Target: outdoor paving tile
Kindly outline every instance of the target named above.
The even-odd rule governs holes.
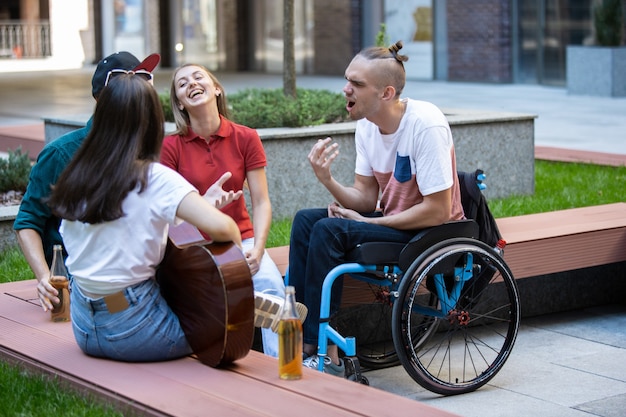
[[[371,386],[403,396],[420,392],[431,393],[423,388],[411,378],[402,366],[397,366],[378,370],[368,370],[363,373],[368,379]]]
[[[552,330],[575,337],[618,347],[626,347],[626,305],[609,305],[563,313],[553,314],[523,320],[525,325],[536,327],[547,330]]]
[[[579,357],[575,357],[564,360],[556,360],[555,363],[562,366],[611,379],[620,382],[626,383],[626,350],[617,348],[612,351],[605,354],[600,354],[582,355]],[[626,413],[626,407],[624,412]]]
[[[608,355],[615,352],[616,347],[591,340],[584,339],[566,334],[559,331],[530,326],[522,324],[520,331],[511,355],[513,357],[521,355],[527,356],[535,361],[555,362],[578,357],[583,353],[588,354],[603,354]]]
[[[472,393],[450,397],[440,396],[424,389],[412,380],[401,366],[379,370],[365,372],[372,386],[423,402],[468,417],[537,415],[542,417],[563,416],[588,416],[587,412],[593,409],[607,412],[606,417],[612,417],[613,404],[621,405],[626,393],[626,382],[621,375],[626,375],[626,362],[618,360],[623,354],[623,349],[572,335],[588,336],[604,322],[616,323],[611,317],[612,312],[604,309],[600,320],[593,314],[588,321],[587,314],[569,316],[570,321],[562,322],[558,318],[546,317],[532,325],[522,325],[513,351],[503,368],[487,385]],[[616,329],[596,330],[598,336]],[[569,324],[567,331],[562,329]]]
[[[591,417],[585,411],[567,408],[552,402],[505,390],[491,387],[484,387],[484,389],[466,395],[451,397],[425,398],[420,395],[412,395],[408,397],[435,407],[458,414],[465,417],[524,417],[529,416],[552,417]]]
[[[500,372],[497,379],[492,380],[494,385],[520,394],[571,408],[588,402],[600,400],[609,397],[626,393],[626,383],[610,378],[543,360],[533,360],[533,356],[524,355],[508,360],[505,366],[507,372]],[[587,361],[591,355],[579,356],[579,362]]]
[[[576,407],[578,409],[599,417],[623,417],[626,412],[626,394],[623,394],[587,403]]]

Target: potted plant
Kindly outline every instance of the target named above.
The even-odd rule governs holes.
[[[624,44],[624,13],[622,0],[599,0],[593,9],[593,23],[594,45],[584,46],[575,46],[571,45],[567,47],[567,86],[569,94],[594,95],[598,96],[621,97],[626,96],[626,48]]]

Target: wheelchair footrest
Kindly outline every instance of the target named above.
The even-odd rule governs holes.
[[[357,357],[344,357],[343,359],[345,366],[345,378],[349,380],[357,382],[365,385],[369,385],[369,381],[366,377],[362,375],[360,366],[359,361]]]

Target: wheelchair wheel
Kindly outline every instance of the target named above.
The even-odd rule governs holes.
[[[416,382],[428,390],[443,395],[454,395],[474,391],[487,383],[500,371],[510,354],[518,332],[520,317],[519,297],[516,283],[509,268],[500,256],[482,242],[471,239],[460,238],[447,240],[434,246],[418,257],[407,270],[399,289],[399,298],[394,302],[392,322],[394,344],[403,367]],[[470,271],[468,281],[456,280],[461,270]],[[454,295],[455,284],[460,292]]]
[[[356,351],[357,357],[362,367],[370,369],[380,369],[400,364],[393,342],[391,324],[392,310],[389,287],[371,284],[346,276],[344,280],[344,288],[351,287],[353,293],[357,292],[358,296],[352,300],[343,299],[341,309],[331,318],[331,325],[342,335],[355,337],[357,345]]]
[[[344,277],[344,289],[349,286],[353,294],[359,294],[353,299],[343,299],[341,309],[332,317],[331,324],[340,334],[354,336],[356,340],[356,354],[362,367],[370,369],[380,369],[400,365],[400,360],[396,352],[392,334],[392,296],[390,287],[366,283],[360,280],[348,276]],[[430,333],[436,330],[439,323],[425,316],[423,321],[419,322],[417,320],[412,322],[413,347],[417,347]],[[437,302],[436,297],[431,300],[432,304]]]

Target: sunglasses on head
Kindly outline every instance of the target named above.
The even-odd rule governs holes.
[[[135,75],[139,76],[149,82],[153,80],[153,74],[146,70],[141,69],[137,70],[133,70],[113,69],[107,73],[107,75],[104,86],[107,86],[111,79],[119,75],[124,74],[128,74]]]

